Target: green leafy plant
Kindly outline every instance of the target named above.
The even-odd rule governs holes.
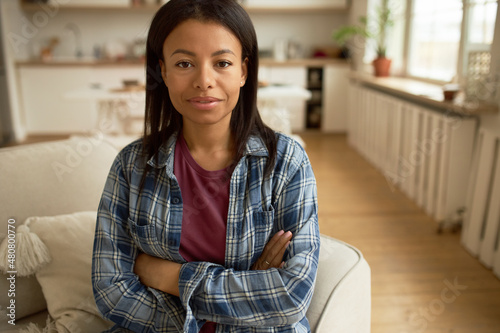
[[[339,45],[343,46],[354,37],[359,36],[365,39],[373,39],[376,44],[376,49],[377,57],[382,58],[386,56],[387,45],[386,41],[388,29],[394,25],[394,21],[392,17],[392,12],[387,0],[383,0],[382,5],[376,9],[375,15],[372,17],[363,16],[359,18],[359,24],[344,26],[333,32],[332,37]]]

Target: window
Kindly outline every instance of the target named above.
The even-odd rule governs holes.
[[[412,14],[410,20],[410,27],[408,61],[408,66],[407,71],[410,76],[426,78],[441,81],[450,81],[456,75],[459,55],[461,36],[461,30],[463,15],[463,5],[462,0],[413,0]]]
[[[495,98],[496,87],[496,83],[490,75],[491,59],[490,49],[493,41],[497,9],[497,0],[468,0],[466,4],[465,15],[467,29],[464,37],[463,58],[464,59],[461,70],[463,76],[467,78],[466,83],[466,91],[467,97],[471,100],[478,100],[486,102],[493,102]]]
[[[491,45],[493,41],[493,35],[496,18],[497,8],[497,0],[469,0],[467,6],[469,18],[468,27],[468,42],[471,47],[483,47],[487,45]]]
[[[493,39],[497,10],[497,0],[402,0],[389,3],[393,10],[395,22],[389,42],[388,53],[407,76],[440,82],[450,82],[456,75],[464,79],[470,71],[469,60],[473,61],[473,57],[484,56],[483,52],[489,52]],[[369,9],[380,4],[380,0],[369,0]],[[373,59],[373,55],[369,53],[367,58]],[[402,59],[406,53],[406,64]],[[407,35],[407,43],[402,42]]]

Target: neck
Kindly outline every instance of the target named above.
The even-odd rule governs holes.
[[[224,127],[214,126],[193,126],[185,123],[183,126],[183,135],[189,150],[191,154],[198,164],[208,170],[217,170],[222,169],[230,165],[233,161],[234,156],[233,149],[233,138],[229,126]]]
[[[185,140],[189,147],[190,151],[199,151],[210,152],[224,150],[230,150],[232,147],[232,136],[229,128],[212,128],[215,126],[191,126],[184,124],[183,129],[183,135]]]

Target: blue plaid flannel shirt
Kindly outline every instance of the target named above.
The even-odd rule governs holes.
[[[172,136],[160,150],[158,162],[152,159],[147,163],[161,170],[159,177],[155,179],[152,172],[147,176],[143,191],[138,191],[144,167],[139,161],[142,144],[139,140],[124,148],[117,156],[111,168],[99,205],[93,254],[92,277],[95,301],[103,316],[117,324],[109,331],[120,332],[198,332],[206,320],[218,323],[217,332],[309,332],[310,328],[305,315],[312,297],[318,263],[320,242],[318,225],[316,181],[308,158],[304,150],[295,140],[278,133],[277,163],[271,175],[264,180],[263,173],[269,151],[258,137],[250,138],[244,155],[235,168],[230,181],[230,198],[227,223],[225,266],[206,262],[186,262],[179,253],[183,204],[179,186],[173,171],[176,136]],[[179,284],[180,298],[142,285],[133,271],[134,262],[139,251],[158,257],[182,263]],[[293,238],[285,254],[285,266],[281,269],[272,268],[267,270],[251,271],[251,266],[259,257],[270,238],[280,230],[292,231]]]

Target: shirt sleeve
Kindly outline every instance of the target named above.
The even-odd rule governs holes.
[[[204,262],[193,262],[182,265],[179,284],[181,300],[187,311],[185,331],[195,325],[196,319],[206,320],[228,325],[245,326],[278,326],[291,325],[304,319],[312,297],[318,264],[320,241],[318,224],[316,183],[309,161],[304,151],[302,162],[298,164],[291,176],[287,177],[288,181],[280,191],[274,204],[274,223],[285,229],[293,232],[293,238],[285,256],[286,263],[283,269],[272,268],[267,270],[253,271],[239,271]]]
[[[163,306],[158,306],[158,301],[154,294],[152,289],[141,284],[137,275],[133,271],[134,263],[138,253],[138,249],[130,235],[128,223],[129,209],[129,184],[119,155],[115,160],[108,176],[99,206],[97,219],[93,253],[92,274],[93,291],[98,309],[106,319],[110,320],[117,324],[115,328],[119,327],[135,332],[163,332],[169,327],[176,327],[181,332],[184,324],[178,320],[186,315],[178,297],[163,295],[162,300]]]

